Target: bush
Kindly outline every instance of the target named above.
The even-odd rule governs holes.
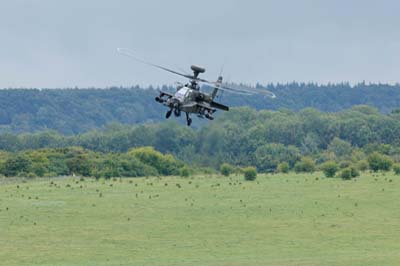
[[[339,176],[344,180],[349,180],[351,179],[359,176],[359,174],[358,170],[354,167],[348,167],[346,168],[345,168],[341,171]]]
[[[242,169],[243,171],[245,180],[250,181],[251,181],[255,180],[257,176],[257,172],[255,167],[247,167]]]
[[[393,163],[392,159],[388,156],[387,155],[383,155],[377,152],[373,152],[372,154],[368,156],[368,158],[369,168],[375,172],[376,172],[380,170],[385,171],[389,171],[391,168]]]
[[[334,177],[338,169],[338,166],[336,162],[334,161],[328,161],[321,165],[321,169],[327,178],[328,177]]]
[[[152,147],[140,147],[142,148],[131,149],[127,154],[133,156],[138,159],[143,163],[148,165],[156,169],[160,175],[179,175],[179,169],[184,165],[177,161],[172,155],[168,154],[165,155],[156,150]]]
[[[295,166],[295,172],[298,173],[302,172],[311,173],[315,171],[315,163],[312,158],[308,157],[303,157],[300,162],[297,162]]]
[[[180,176],[183,177],[189,177],[191,173],[189,168],[185,166],[186,167],[182,167],[180,170]]]
[[[342,178],[344,180],[350,180],[352,177],[351,169],[349,168],[346,168],[342,169],[342,170],[339,175],[341,179]]]
[[[283,162],[279,164],[277,170],[279,171],[277,172],[284,173],[288,173],[289,171],[289,164],[287,162]]]
[[[350,166],[351,172],[352,179],[353,178],[360,176],[360,174],[356,167],[352,166],[351,168]]]
[[[366,160],[362,160],[358,162],[357,165],[357,169],[361,171],[365,171],[368,170],[368,162]]]
[[[394,166],[393,164],[393,169],[396,175],[400,175],[400,164],[395,164]]]
[[[229,164],[225,163],[223,163],[222,165],[221,163],[220,170],[221,174],[225,176],[228,176],[234,172],[234,167]]]

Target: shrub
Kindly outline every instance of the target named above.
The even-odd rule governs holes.
[[[222,165],[221,163],[220,170],[221,174],[225,176],[228,176],[234,172],[234,167],[229,164],[225,163],[223,163]]]
[[[346,167],[348,168],[344,168],[340,173],[340,177],[344,180],[349,180],[353,178],[358,177],[360,175],[358,171],[355,167]]]
[[[361,171],[365,171],[368,170],[368,162],[366,160],[362,160],[358,162],[357,165],[357,169]]]
[[[393,169],[396,175],[400,175],[400,164],[395,164],[394,166],[393,164]]]
[[[339,175],[341,179],[342,178],[344,180],[350,180],[352,177],[352,172],[350,168],[349,167],[347,168],[342,169]]]
[[[338,169],[338,166],[336,162],[334,161],[328,161],[321,165],[321,169],[327,178],[328,177],[334,177]]]
[[[393,163],[392,159],[388,156],[387,155],[383,155],[377,152],[373,152],[372,154],[368,156],[368,158],[369,168],[375,172],[376,172],[380,170],[385,171],[389,171],[391,168]]]
[[[360,176],[360,174],[356,167],[352,166],[351,168],[350,166],[351,172],[352,179],[353,178]]]
[[[312,158],[308,157],[302,157],[301,161],[296,163],[295,168],[295,172],[299,173],[300,172],[304,172],[311,173],[315,171],[315,163]]]
[[[189,177],[191,173],[190,174],[190,170],[189,168],[185,166],[186,167],[182,167],[180,170],[180,173],[179,173],[181,177]]]
[[[243,171],[245,180],[250,181],[251,181],[255,180],[257,176],[257,172],[255,167],[245,167],[247,168],[243,168]]]
[[[128,155],[132,155],[138,159],[143,163],[148,165],[156,169],[160,175],[179,175],[179,169],[182,167],[182,163],[178,162],[172,155],[168,154],[165,155],[156,150],[152,147],[140,147],[142,148],[131,149],[128,153]]]
[[[277,172],[284,173],[288,173],[289,171],[289,164],[287,162],[283,162],[279,164],[277,170],[279,171]]]

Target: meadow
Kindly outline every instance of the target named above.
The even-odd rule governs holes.
[[[333,178],[324,178],[322,173],[308,174],[291,174],[259,175],[256,181],[244,181],[242,176],[221,177],[215,176],[130,178],[102,180],[71,178],[38,179],[22,181],[18,179],[0,179],[0,265],[58,265],[62,266],[73,265],[152,265],[161,266],[184,265],[231,266],[248,265],[339,265],[365,266],[370,265],[400,265],[400,180],[393,175],[363,173],[360,177],[349,181]]]

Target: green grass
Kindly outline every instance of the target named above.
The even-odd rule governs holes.
[[[71,178],[44,180],[1,182],[0,187],[0,265],[86,265],[219,265],[353,265],[400,265],[400,181],[394,176],[374,176],[365,174],[353,181],[322,178],[322,173],[311,175],[277,175],[259,176],[255,182],[244,182],[240,176],[230,177],[195,177],[188,179],[171,177],[142,179],[100,180],[87,179],[83,181]]]

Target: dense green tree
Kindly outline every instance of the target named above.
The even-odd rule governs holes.
[[[290,169],[290,167],[288,163],[287,162],[283,162],[279,164],[277,168],[277,171],[281,173],[288,173]]]
[[[400,164],[394,164],[393,167],[393,171],[394,171],[396,175],[400,175]]]
[[[327,161],[321,165],[321,169],[324,173],[326,177],[333,177],[335,176],[337,171],[339,168],[336,162],[334,161]]]
[[[330,143],[328,147],[328,151],[330,151],[334,153],[337,158],[349,158],[353,150],[351,144],[336,137],[330,142]]]
[[[284,162],[288,163],[290,167],[293,167],[295,163],[299,160],[300,156],[300,151],[296,147],[292,146],[287,147],[282,144],[272,143],[268,143],[257,148],[255,155],[255,163],[260,172],[271,172],[276,171],[279,163]]]
[[[304,172],[311,173],[315,171],[315,163],[313,159],[309,157],[302,157],[300,161],[296,163],[295,167],[294,168],[297,173]]]
[[[247,168],[243,168],[243,171],[242,169],[244,176],[245,180],[250,181],[254,181],[256,179],[257,175],[257,171],[255,167],[245,167]]]
[[[4,164],[1,168],[3,176],[16,176],[21,173],[29,173],[32,163],[30,159],[25,155],[21,154],[16,154],[5,160]]]
[[[225,163],[223,163],[222,165],[221,163],[220,169],[220,173],[225,176],[228,176],[233,173],[234,169],[234,167],[229,164]]]
[[[127,154],[133,156],[138,159],[143,163],[149,165],[153,167],[157,170],[160,175],[179,175],[179,170],[183,165],[175,159],[172,155],[168,154],[164,155],[156,150],[152,147],[144,147],[135,149],[129,151]]]
[[[377,152],[374,152],[368,156],[368,158],[369,168],[374,171],[378,171],[380,170],[385,171],[389,171],[391,168],[393,163],[392,159],[388,156],[387,155],[383,155]]]

